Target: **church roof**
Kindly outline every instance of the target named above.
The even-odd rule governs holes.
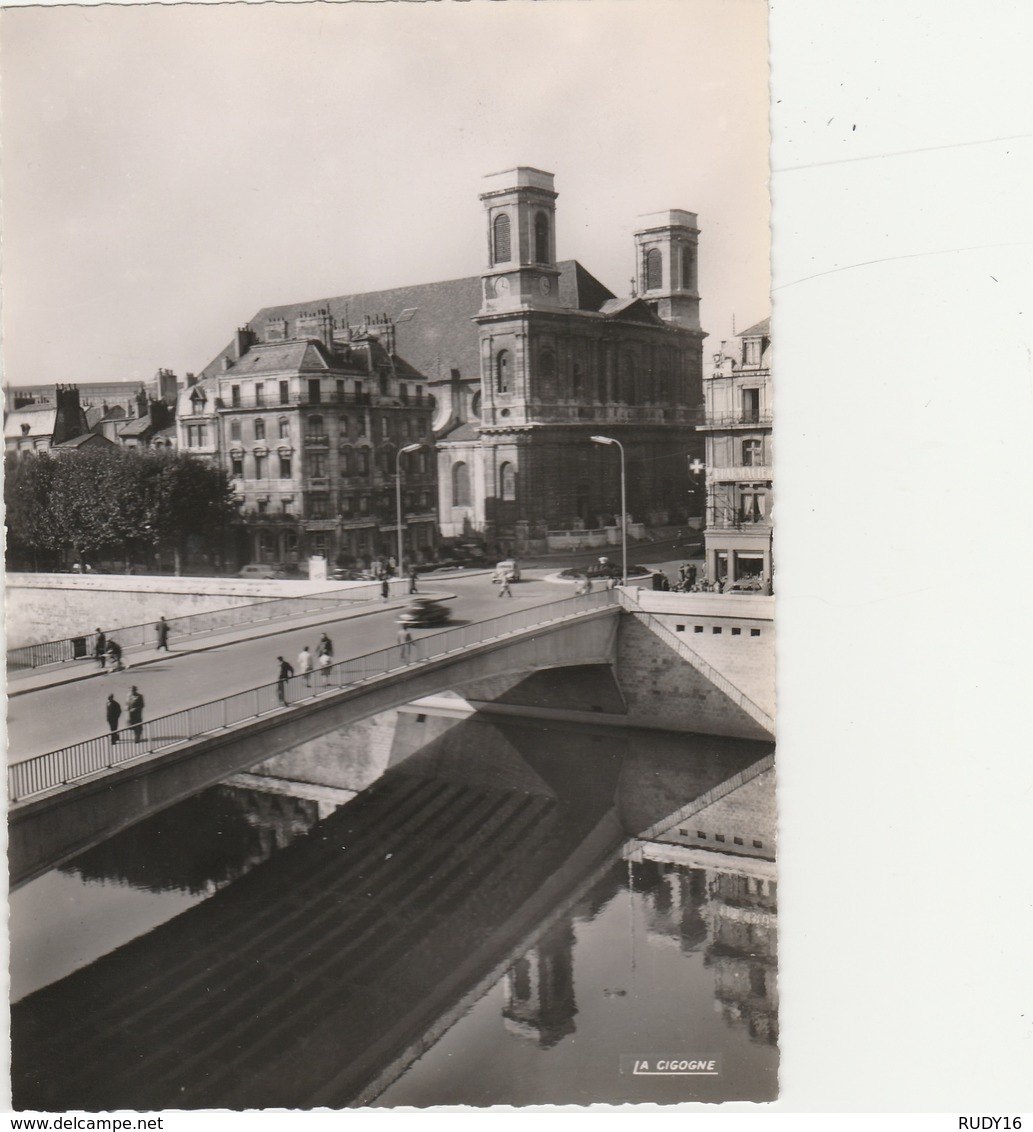
[[[261,341],[267,320],[287,320],[289,324],[315,309],[325,308],[334,319],[356,327],[368,316],[386,314],[395,324],[395,359],[404,358],[414,371],[432,381],[449,379],[452,368],[467,377],[480,374],[478,335],[472,319],[482,307],[481,275],[465,278],[320,299],[262,308],[248,323]],[[614,295],[575,260],[559,262],[558,297],[563,308],[596,312]],[[205,377],[219,376],[223,357],[234,358],[229,344],[203,371]],[[255,349],[233,366],[233,373],[245,374],[244,361]],[[299,347],[304,343],[292,342],[272,345]]]

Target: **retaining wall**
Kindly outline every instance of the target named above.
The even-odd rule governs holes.
[[[157,620],[158,616],[173,617],[250,604],[257,600],[297,596],[355,587],[357,583],[344,583],[279,580],[262,581],[221,578],[119,575],[10,574],[6,575],[6,649],[11,649],[88,633],[99,627],[106,631]]]

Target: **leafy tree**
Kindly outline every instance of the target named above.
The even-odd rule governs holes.
[[[51,498],[56,462],[46,454],[22,459],[15,453],[6,453],[5,460],[4,496],[5,504],[5,520],[8,531],[9,553],[24,552],[38,569],[39,557],[49,558],[62,545],[51,508]]]
[[[88,557],[120,551],[128,565],[134,549],[143,546],[148,553],[163,541],[172,546],[178,575],[188,537],[195,536],[220,546],[223,532],[232,521],[237,510],[226,471],[185,454],[131,449],[83,450],[54,457],[46,454],[26,460],[8,460],[5,496],[11,543],[37,555],[40,551],[70,550],[81,564]]]

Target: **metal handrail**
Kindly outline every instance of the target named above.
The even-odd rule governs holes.
[[[170,638],[181,638],[238,626],[272,621],[353,603],[368,601],[380,596],[380,582],[371,582],[344,590],[323,591],[318,594],[277,599],[257,597],[251,603],[166,619]],[[11,672],[75,660],[95,660],[97,633],[86,633],[77,636],[10,649],[7,653],[7,669]],[[123,650],[147,644],[156,644],[155,620],[114,628],[106,633],[108,640],[115,638]],[[405,580],[394,579],[391,584],[396,589],[408,584]]]
[[[244,723],[342,689],[372,681],[420,662],[432,660],[520,631],[564,620],[618,604],[617,591],[603,590],[517,611],[439,633],[318,668],[308,674],[300,674],[150,720],[138,725],[140,739],[134,726],[120,728],[115,737],[103,735],[12,764],[8,769],[8,799],[11,804],[105,771],[154,752],[239,726]]]

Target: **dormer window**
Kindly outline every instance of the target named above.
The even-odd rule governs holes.
[[[191,400],[191,411],[193,415],[202,415],[205,410],[205,399],[203,395],[194,395]]]
[[[749,338],[744,340],[743,363],[744,366],[759,366],[761,363],[761,338]]]

